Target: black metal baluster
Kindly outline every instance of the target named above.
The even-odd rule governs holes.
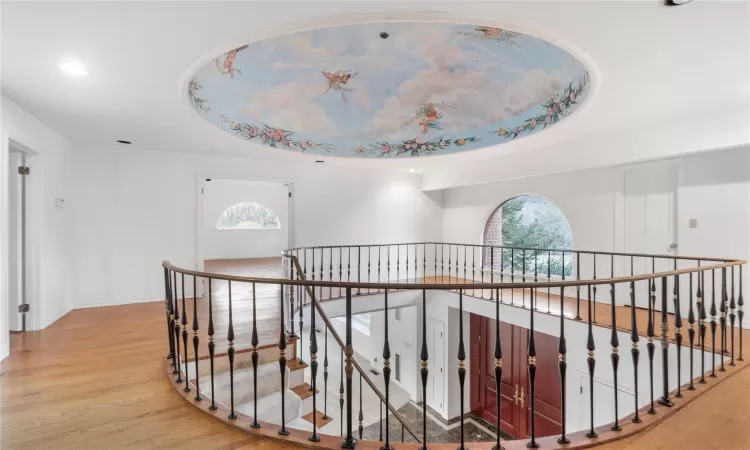
[[[457,450],[466,450],[465,446],[464,425],[464,392],[466,371],[465,366],[465,359],[466,357],[464,345],[463,320],[463,290],[459,288],[459,334],[458,363],[458,373],[460,388],[460,444]]]
[[[329,417],[327,414],[327,386],[329,374],[328,343],[328,325],[324,329],[325,334],[324,335],[324,371],[323,375],[324,381],[324,410],[323,419],[327,420]]]
[[[515,269],[514,252],[514,248],[511,248],[511,278],[511,282],[512,284],[515,280],[515,275],[514,273]],[[511,305],[514,305],[514,293],[515,289],[511,289]]]
[[[712,345],[712,357],[711,372],[710,377],[716,377],[715,370],[716,362],[715,364],[716,350],[716,330],[717,326],[716,317],[717,312],[715,300],[715,293],[716,289],[715,280],[715,269],[711,269],[712,293],[712,302],[710,311],[711,317],[710,327],[711,331]]]
[[[729,308],[730,306],[730,330],[731,353],[730,366],[735,366],[735,346],[734,337],[735,315],[736,302],[735,301],[735,266],[731,266],[731,298]]]
[[[591,297],[592,293],[592,286],[588,284],[588,296],[589,300],[588,305],[588,323],[587,352],[587,363],[589,375],[590,399],[590,429],[586,435],[589,438],[595,438],[599,436],[594,429],[594,381],[595,359],[595,344],[593,336],[592,325],[593,322],[592,317],[593,317]]]
[[[526,281],[526,249],[524,249],[522,253],[522,282],[525,283]],[[525,307],[525,297],[526,289],[522,289],[522,307],[526,308]]]
[[[329,281],[333,281],[333,247],[330,247],[329,270]],[[329,298],[333,298],[333,287],[329,287]]]
[[[611,311],[611,318],[612,322],[611,331],[611,339],[610,341],[612,349],[611,359],[613,370],[614,394],[614,423],[610,430],[615,431],[620,431],[618,408],[618,389],[619,345],[619,340],[617,332],[615,296],[615,284],[611,282],[610,287]],[[611,266],[611,278],[614,279],[614,260],[612,255]]]
[[[467,277],[467,263],[466,265],[467,257],[467,247],[468,246],[464,245],[464,253],[463,270],[464,272],[463,281],[465,284]],[[457,262],[458,260],[458,245],[457,247]]]
[[[180,366],[181,362],[180,353],[180,315],[177,286],[177,272],[173,272],[174,304],[174,317],[173,326],[176,354],[176,361],[175,368],[172,373],[177,375],[176,383],[182,383],[182,381]]]
[[[704,293],[705,281],[704,272],[699,272],[698,281],[699,282],[697,294],[697,300],[699,304],[699,327],[701,351],[701,377],[699,381],[700,384],[706,384],[705,375],[705,351],[706,323],[707,316],[706,314]]]
[[[378,264],[377,268],[378,276],[378,282],[380,282],[382,281],[381,274],[381,246],[379,245],[377,246],[378,250]]]
[[[688,278],[689,286],[689,304],[688,323],[689,325],[688,334],[690,350],[689,355],[690,376],[689,374],[690,381],[687,390],[695,390],[694,381],[694,357],[693,353],[694,349],[695,331],[695,316],[693,304],[693,273],[690,273]]]
[[[580,313],[580,285],[576,285],[576,315],[575,320],[582,320]],[[576,281],[580,281],[580,274],[581,270],[580,259],[580,252],[576,252]]]
[[[406,283],[408,283],[409,279],[409,245],[407,244],[405,245],[406,249],[406,259],[405,264],[406,276],[405,274]]]
[[[342,279],[342,266],[343,252],[343,248],[339,246],[339,280],[341,283]],[[342,288],[340,286],[339,288],[338,297],[341,297],[342,292]]]
[[[570,442],[566,435],[566,372],[567,368],[566,355],[567,351],[566,346],[565,328],[564,327],[565,322],[563,313],[564,301],[564,287],[560,287],[560,306],[561,310],[560,317],[560,335],[558,343],[559,361],[558,365],[561,384],[561,435],[556,441],[561,444],[566,444]]]
[[[325,247],[321,247],[320,249],[321,253],[320,260],[320,281],[324,281],[324,258],[325,260],[324,253]],[[323,291],[324,287],[320,285],[320,290],[319,294],[318,299],[324,298]],[[330,290],[329,293],[330,295]]]
[[[548,251],[547,268],[547,282],[551,282],[551,251]],[[550,309],[551,295],[551,287],[548,286],[547,291],[547,311],[548,315],[551,311]],[[563,273],[564,271],[564,266],[563,268]],[[562,309],[561,311],[561,316],[562,314]]]
[[[390,253],[391,255],[390,245],[386,245],[387,253],[387,278],[386,282],[390,282],[391,278],[390,273],[391,275]]]
[[[172,291],[170,283],[171,283],[171,278],[169,274],[169,270],[164,266],[165,286],[165,310],[167,326],[168,336],[169,352],[167,358],[171,360],[171,365],[174,365],[175,361],[174,338],[172,330],[174,325],[172,323],[174,315],[171,295]]]
[[[743,319],[744,313],[743,309],[744,305],[743,294],[743,274],[742,276],[743,266],[740,264],[739,269],[738,303],[737,301],[738,309],[738,313],[739,343],[739,355],[737,358],[738,361],[744,361],[743,354]]]
[[[344,422],[344,413],[343,411],[345,395],[344,384],[344,365],[343,367],[344,359],[344,353],[342,348],[340,355],[340,382],[339,395],[340,417],[340,435],[343,439],[344,434],[343,430]]]
[[[361,284],[361,246],[357,246],[357,282]],[[357,295],[361,295],[361,287],[357,287]]]
[[[721,340],[720,366],[719,371],[724,372],[726,371],[724,364],[724,356],[726,352],[726,330],[727,300],[726,277],[726,268],[724,267],[721,274],[722,294],[720,306],[720,324]]]
[[[313,442],[319,442],[320,440],[317,431],[317,408],[316,404],[317,384],[317,372],[318,368],[317,355],[318,349],[316,331],[316,319],[315,302],[316,300],[313,295],[310,311],[311,320],[310,325],[310,358],[312,402],[312,414],[313,434],[307,439]]]
[[[677,377],[677,391],[675,397],[680,398],[684,397],[681,391],[681,357],[682,335],[681,330],[682,324],[681,309],[679,293],[679,276],[675,274],[674,279],[674,299],[673,297],[675,316],[675,337],[677,352],[677,369],[676,373]]]
[[[305,364],[303,357],[303,348],[304,350],[303,341],[304,334],[303,329],[303,305],[302,294],[306,297],[308,296],[307,292],[305,288],[301,286],[301,291],[299,313],[298,319],[299,321],[299,329],[300,331],[298,336],[300,349],[299,350],[299,354],[298,363],[301,365]],[[314,286],[310,291],[314,296]],[[255,285],[253,285],[253,290],[254,296],[255,294]],[[255,310],[253,317],[255,318]],[[254,304],[254,309],[255,307],[255,302]],[[255,301],[255,297],[254,298],[254,303]],[[314,272],[313,275],[314,278]]]
[[[442,244],[440,245],[441,255],[441,282],[445,282],[443,281],[444,277],[444,245]]]
[[[381,449],[382,450],[390,450],[394,448],[390,445],[390,435],[389,418],[390,414],[387,409],[387,407],[390,403],[389,391],[390,375],[391,371],[390,366],[390,358],[391,356],[389,343],[388,308],[388,291],[386,288],[384,295],[384,340],[382,358],[383,356],[383,371],[386,409],[385,422],[385,442]]]
[[[448,248],[449,252],[448,253],[448,276],[450,280],[452,268],[451,270],[452,264],[451,250],[451,246],[449,243]]]
[[[423,421],[423,444],[420,450],[428,450],[427,443],[427,413],[426,396],[428,376],[428,350],[426,341],[427,337],[426,330],[426,290],[422,289],[422,327],[423,331],[422,336],[422,342],[420,355],[421,361],[421,372],[422,391],[423,413],[422,417]]]
[[[661,307],[662,311],[661,335],[662,353],[663,379],[663,395],[657,402],[668,407],[672,407],[674,404],[669,397],[668,380],[669,367],[668,366],[668,351],[669,343],[667,334],[668,332],[668,302],[667,298],[668,294],[667,284],[668,280],[667,277],[662,277],[661,282],[662,288],[661,292],[662,300]]]
[[[294,292],[295,286],[288,286],[289,296],[289,309],[290,325],[291,331],[289,337],[297,337],[294,326],[294,304],[295,306]],[[289,279],[294,281],[294,265],[290,259],[286,259],[289,263]],[[302,329],[300,329],[300,336],[302,333]]]
[[[284,314],[284,309],[283,286],[280,285],[280,301],[281,319],[279,335],[279,364],[281,380],[281,427],[277,434],[285,436],[289,434],[285,426],[286,421],[285,394],[286,387],[285,384],[287,362],[286,355],[286,346],[287,346],[283,320]],[[310,305],[311,313],[314,308],[315,300],[313,296],[311,307]],[[314,333],[314,327],[311,326],[311,332]]]
[[[367,278],[368,284],[371,280],[371,250],[372,246],[368,245],[367,248],[368,249],[367,256],[368,260],[367,269]],[[370,288],[367,289],[368,295],[370,292]]]
[[[215,332],[213,320],[212,303],[212,279],[208,278],[209,313],[208,334],[208,345],[210,364],[211,386],[211,404],[209,407],[210,410],[216,410],[215,397],[214,374],[214,361],[215,347],[214,336]]]
[[[631,314],[631,337],[632,347],[631,352],[634,368],[634,394],[635,412],[632,421],[634,423],[640,423],[641,421],[638,410],[638,371],[639,351],[638,347],[639,341],[639,337],[637,329],[636,311],[635,302],[635,282],[631,280],[630,284]],[[631,256],[631,275],[632,277],[633,264],[633,260]]]
[[[187,314],[185,295],[185,289],[184,274],[181,274],[182,296],[182,307],[183,313],[181,322],[182,326],[183,350],[185,378],[185,385],[184,392],[191,392],[190,383],[188,357],[188,343],[187,318],[188,312]],[[193,294],[195,297],[195,292]]]
[[[538,283],[538,266],[537,268],[538,262],[538,254],[537,250],[534,250],[534,283]],[[534,295],[533,306],[533,308],[538,310],[538,300],[537,295]]]
[[[502,373],[502,350],[500,334],[499,301],[500,294],[496,288],[495,303],[495,326],[496,330],[495,337],[495,346],[494,350],[495,366],[494,370],[496,386],[496,427],[498,431],[496,435],[496,440],[495,444],[492,448],[492,450],[504,450],[504,448],[500,442],[501,420],[501,395]]]
[[[312,250],[312,257],[311,264],[312,268],[311,269],[312,281],[316,281],[316,277],[315,256],[315,247],[314,247],[310,250]],[[314,297],[315,293],[315,286],[313,286],[311,290]],[[301,325],[300,327],[300,332],[301,336],[303,334]],[[322,293],[322,287],[320,287],[321,291]],[[301,341],[299,345],[302,345]]]
[[[382,400],[380,401],[379,402],[380,411],[379,418],[379,441],[383,442],[383,404]]]
[[[199,335],[198,337],[199,324],[197,310],[197,278],[194,274],[193,291],[193,322],[192,326],[193,332],[193,342],[195,361],[194,359],[195,365],[196,379],[195,383],[196,391],[195,401],[202,401],[202,396],[200,395],[199,372],[199,359],[198,355],[199,345]]]
[[[353,390],[352,386],[353,364],[352,329],[352,312],[351,305],[352,295],[351,288],[347,286],[346,291],[346,345],[344,351],[346,358],[346,365],[345,369],[346,377],[346,417],[347,421],[346,430],[346,435],[341,445],[342,448],[352,449],[356,446],[356,441],[352,434],[352,426],[353,422],[352,409]]]
[[[654,407],[654,390],[653,367],[653,360],[655,348],[654,339],[655,341],[654,318],[654,314],[652,305],[655,305],[655,282],[653,279],[649,279],[650,291],[650,295],[648,311],[648,320],[647,331],[648,341],[647,345],[649,361],[649,375],[650,397],[650,409],[648,410],[648,414],[656,414]]]
[[[362,406],[363,402],[362,391],[362,386],[363,382],[362,378],[362,374],[360,372],[359,389],[359,411],[358,420],[359,418],[358,435],[360,440],[362,439],[363,431],[363,411]]]
[[[505,259],[504,257],[505,253],[505,249],[501,246],[500,249],[501,263],[500,282],[503,283],[504,281],[504,263]],[[499,295],[500,293],[500,303],[503,303],[504,289],[501,289]],[[493,272],[494,270],[494,265],[493,267]]]
[[[525,445],[529,448],[538,448],[539,446],[535,439],[536,437],[535,393],[536,361],[536,356],[534,320],[535,289],[529,289],[530,297],[530,321],[529,340],[527,352],[528,360],[529,387],[531,416],[530,441]],[[523,414],[528,414],[524,409]]]
[[[260,428],[260,425],[257,419],[258,415],[257,410],[257,405],[258,401],[257,396],[257,375],[259,358],[258,349],[259,340],[257,330],[257,326],[256,289],[256,285],[253,281],[252,286],[252,310],[253,314],[252,323],[252,332],[251,337],[252,353],[251,357],[253,370],[253,400],[254,410],[253,421],[250,426],[254,428]],[[302,329],[300,325],[300,340],[302,336]],[[302,308],[300,304],[300,315],[302,311]],[[302,353],[300,349],[300,355]]]
[[[228,280],[228,288],[229,322],[227,335],[228,345],[228,354],[230,378],[230,413],[228,417],[232,421],[237,419],[234,409],[234,358],[235,354],[234,343],[234,337],[235,339],[233,324],[232,297],[232,291],[231,280]],[[283,305],[283,298],[282,303]]]
[[[592,287],[593,297],[589,296],[589,302],[593,304],[593,317],[592,319],[593,323],[596,323],[596,304],[597,286],[595,285]],[[597,279],[596,270],[596,254],[593,254],[593,279],[595,280]]]
[[[396,262],[396,270],[397,274],[396,281],[399,282],[400,280],[400,245],[397,244],[396,247],[397,247]]]

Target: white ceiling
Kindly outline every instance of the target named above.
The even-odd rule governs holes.
[[[188,107],[181,90],[198,63],[245,42],[297,30],[333,24],[385,20],[446,20],[511,28],[533,33],[569,50],[589,65],[596,91],[580,111],[550,130],[497,147],[458,154],[432,157],[368,160],[328,158],[329,163],[398,170],[416,168],[423,172],[443,172],[461,164],[502,163],[533,164],[532,152],[548,151],[563,142],[561,152],[583,139],[636,134],[645,127],[655,133],[688,117],[696,121],[749,108],[750,52],[750,3],[742,2],[697,1],[670,9],[657,0],[637,2],[298,2],[2,2],[1,92],[74,143],[107,146],[123,138],[144,149],[229,155],[278,160],[320,159],[248,143],[221,131],[197,118]],[[58,70],[58,61],[68,55],[75,55],[87,63],[88,77],[73,79]],[[721,144],[711,139],[712,129],[696,129],[705,150]],[[621,147],[600,150],[604,162],[608,151],[623,152]]]

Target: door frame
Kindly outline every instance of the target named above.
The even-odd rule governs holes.
[[[615,228],[613,236],[614,240],[613,245],[614,251],[629,252],[634,252],[627,247],[627,232],[625,228],[626,212],[625,198],[626,194],[626,172],[659,167],[672,167],[674,171],[674,180],[672,188],[673,197],[672,214],[672,223],[673,243],[677,245],[673,252],[672,256],[678,256],[680,252],[679,225],[679,188],[683,185],[684,173],[684,161],[680,159],[667,159],[620,166],[616,168],[618,177],[616,184],[620,189],[615,188],[615,195],[613,211]],[[616,269],[622,275],[630,275],[629,268],[622,262],[616,265]],[[630,305],[629,296],[625,302],[616,302]],[[638,291],[636,289],[636,305],[638,308]]]
[[[293,237],[293,202],[294,182],[287,179],[234,174],[230,173],[210,172],[197,172],[195,180],[196,206],[195,227],[196,227],[195,244],[195,266],[197,271],[204,271],[204,261],[202,248],[203,238],[202,228],[203,222],[203,196],[201,190],[201,181],[208,178],[214,179],[283,183],[287,185],[289,194],[288,201],[288,213],[289,223],[287,229],[287,240],[289,248],[294,248]],[[204,283],[198,285],[199,298],[204,295]]]

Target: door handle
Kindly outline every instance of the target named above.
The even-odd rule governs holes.
[[[525,387],[521,386],[520,397],[520,405],[522,409],[524,406],[524,388]]]
[[[518,406],[518,384],[516,384],[515,387],[515,389],[513,397],[513,401],[514,405]]]

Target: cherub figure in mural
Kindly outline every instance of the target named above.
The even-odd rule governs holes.
[[[438,107],[442,107],[444,105],[430,102],[421,106],[416,112],[414,116],[402,124],[402,127],[406,127],[418,119],[422,129],[422,134],[426,134],[430,128],[438,130],[442,130],[443,128],[440,120],[444,115],[438,111]]]
[[[331,90],[337,91],[341,93],[342,98],[345,103],[348,103],[345,93],[348,92],[352,92],[356,89],[347,87],[349,81],[358,74],[356,71],[347,70],[345,71],[340,70],[333,72],[321,71],[327,82],[328,86],[325,92],[326,94]]]
[[[504,42],[511,46],[519,47],[515,42],[515,38],[519,36],[520,33],[498,28],[482,26],[476,26],[473,31],[462,31],[458,33],[464,36],[468,40],[482,39],[487,40],[492,40]]]
[[[232,79],[234,75],[236,73],[241,74],[241,70],[234,68],[234,64],[237,53],[247,48],[248,48],[247,44],[242,46],[228,52],[215,60],[215,63],[218,70],[222,75],[229,75]],[[224,58],[223,62],[219,62],[221,58]]]

